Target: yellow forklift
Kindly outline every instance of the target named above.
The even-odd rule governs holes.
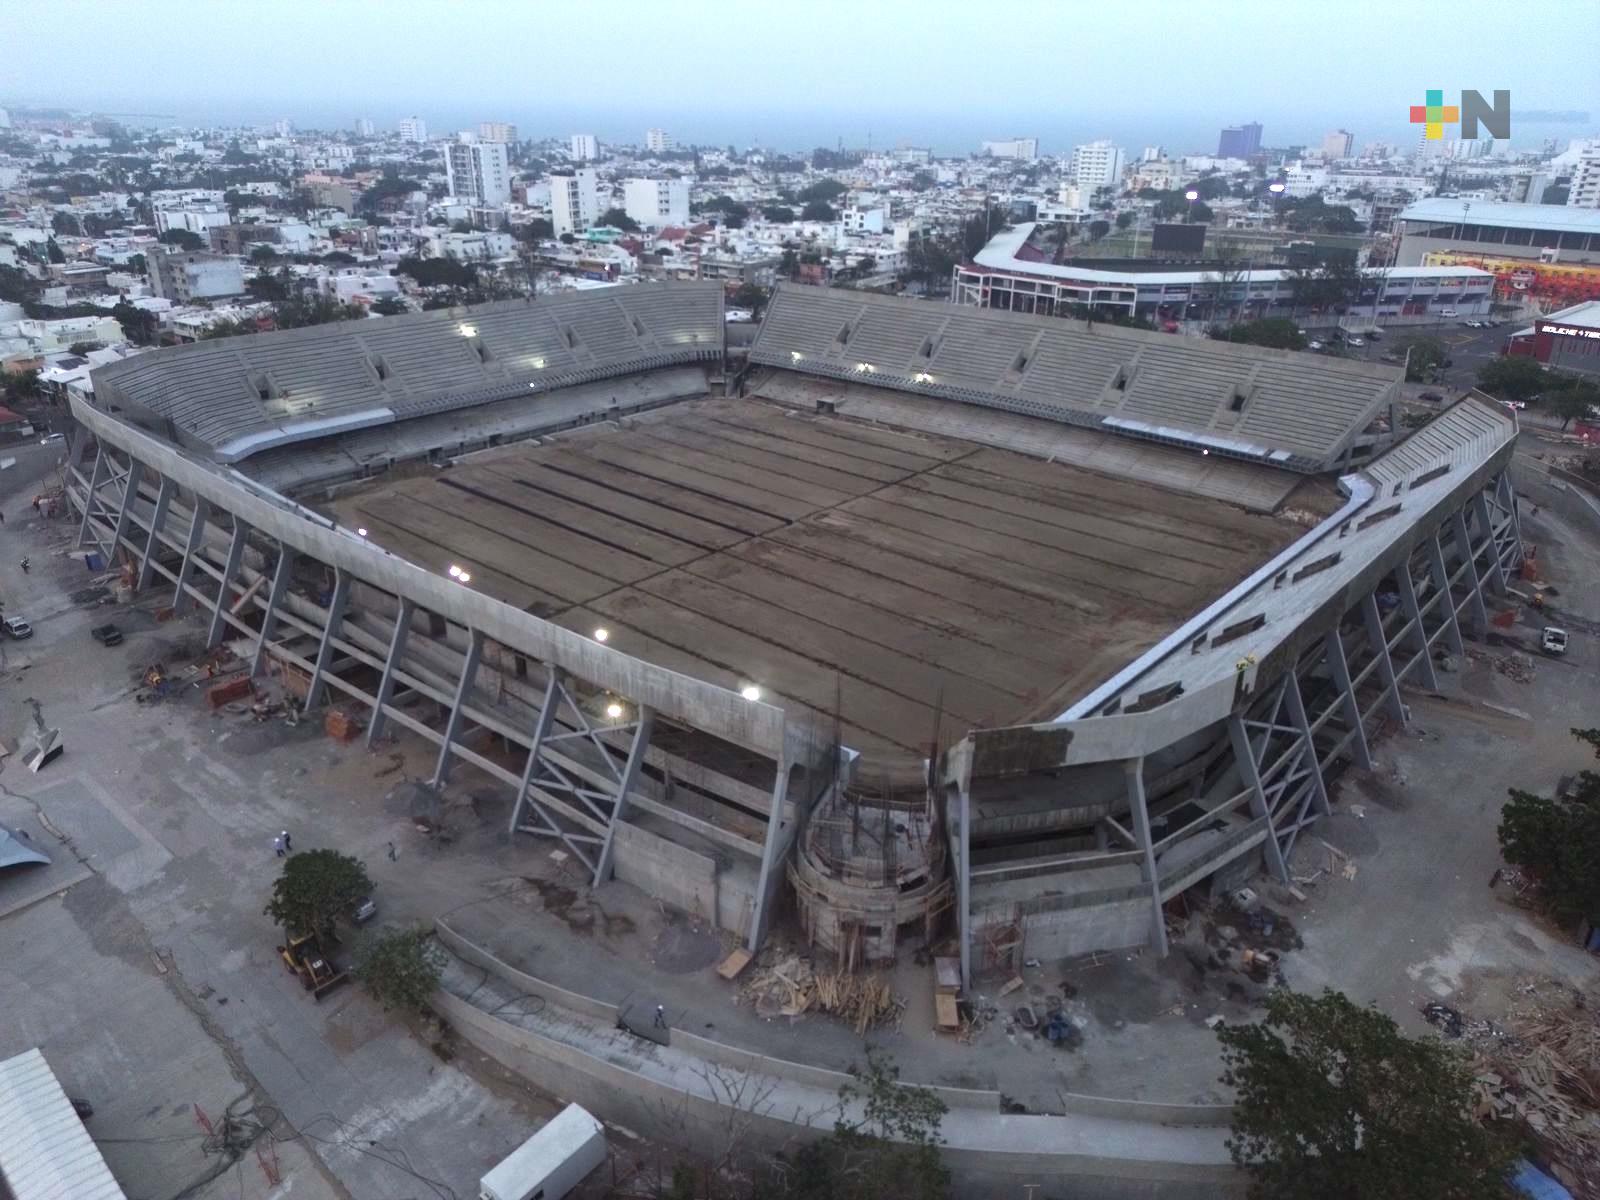
[[[338,966],[323,945],[323,939],[314,934],[307,933],[288,936],[286,945],[279,945],[277,949],[289,972],[299,977],[303,988],[312,994],[314,1001],[319,1001],[322,995],[347,979],[349,973]]]

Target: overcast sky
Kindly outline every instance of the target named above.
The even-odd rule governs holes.
[[[491,118],[516,121],[525,136],[585,131],[636,142],[646,125],[660,125],[683,140],[789,146],[912,142],[959,153],[982,138],[1035,133],[1048,153],[1103,134],[1131,147],[1158,142],[1177,152],[1213,148],[1218,125],[1260,119],[1269,146],[1305,141],[1341,125],[1364,141],[1412,139],[1405,108],[1435,86],[1453,103],[1461,89],[1511,89],[1514,144],[1600,133],[1600,4],[1592,0],[1435,0],[1429,3],[1199,0],[1038,0],[1031,4],[935,0],[734,0],[604,0],[600,3],[401,0],[183,0],[7,0],[0,4],[0,44],[7,45],[0,103],[49,104],[127,113],[174,114],[189,122],[267,121],[285,115],[305,127],[344,127],[364,115],[387,127],[414,111],[440,132]],[[1518,111],[1587,109],[1590,121],[1566,126],[1517,118]]]

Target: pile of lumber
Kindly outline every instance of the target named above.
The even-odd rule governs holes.
[[[894,996],[887,977],[881,975],[825,974],[816,977],[816,995],[821,1009],[853,1025],[857,1034],[862,1035],[869,1029],[883,1024],[898,1023],[902,1003]]]
[[[893,993],[887,977],[873,974],[817,973],[807,959],[791,955],[771,965],[761,966],[749,972],[740,989],[740,999],[754,1005],[759,1015],[797,1017],[814,1008],[852,1024],[859,1034],[879,1025],[898,1021],[903,1003]]]
[[[1576,1195],[1600,1195],[1600,1029],[1595,1018],[1600,1009],[1600,989],[1584,994],[1556,980],[1524,982],[1497,1038],[1481,1040],[1474,1055],[1476,1094],[1480,1116],[1524,1120],[1551,1164],[1552,1173]]]

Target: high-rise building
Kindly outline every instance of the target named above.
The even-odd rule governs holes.
[[[1224,128],[1220,133],[1217,156],[1223,158],[1250,158],[1260,151],[1262,128],[1260,123],[1252,122],[1240,126]]]
[[[1325,134],[1322,145],[1323,157],[1330,160],[1350,158],[1353,153],[1353,135],[1346,130],[1340,129]]]
[[[399,138],[404,141],[416,143],[425,143],[427,139],[427,127],[425,121],[418,117],[413,116],[399,120],[398,125]]]
[[[1163,148],[1158,145],[1144,147],[1140,157],[1140,162],[1152,162],[1161,160],[1164,156]]]
[[[504,143],[463,139],[447,146],[446,163],[449,191],[452,196],[480,206],[497,207],[510,200],[510,175],[507,147]]]
[[[581,162],[592,161],[598,158],[598,144],[595,135],[589,134],[573,134],[570,138],[570,155],[573,160]]]
[[[484,142],[508,144],[516,142],[518,138],[517,125],[504,122],[487,121],[479,123],[478,130],[478,138]]]
[[[372,137],[375,133],[375,125],[372,119],[364,117],[357,118],[354,124],[354,131],[357,136],[362,137]]]
[[[646,131],[645,140],[645,147],[648,152],[656,154],[667,152],[675,149],[675,140],[663,130],[658,128],[653,128]]]
[[[274,131],[277,137],[284,138],[292,136],[294,129],[293,123],[287,118],[278,119],[274,124]]]
[[[551,175],[550,180],[552,222],[557,235],[580,232],[594,223],[600,214],[598,176],[593,169],[583,169],[571,173]]]
[[[660,228],[668,225],[688,223],[689,215],[689,182],[682,179],[663,179],[638,178],[627,180],[624,186],[624,205],[627,216],[647,228]]]
[[[1588,208],[1600,208],[1600,140],[1593,140],[1588,142],[1580,152],[1572,173],[1567,202],[1568,206]]]
[[[1038,158],[1038,139],[1034,137],[1014,137],[1009,139],[988,140],[982,141],[981,154],[996,158],[1023,160],[1032,160]]]
[[[1093,142],[1075,147],[1072,154],[1069,171],[1073,183],[1081,192],[1090,193],[1099,188],[1120,184],[1124,163],[1124,151],[1105,139]]]

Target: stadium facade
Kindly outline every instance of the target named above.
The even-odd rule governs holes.
[[[759,945],[789,904],[810,940],[855,962],[958,931],[964,972],[1106,947],[1165,946],[1163,906],[1188,888],[1223,886],[1261,867],[1284,879],[1296,839],[1327,810],[1327,781],[1341,762],[1370,763],[1370,740],[1408,715],[1402,689],[1434,684],[1435,657],[1482,635],[1522,556],[1507,470],[1517,431],[1513,413],[1470,396],[1397,439],[1398,372],[1386,367],[1012,313],[787,286],[778,289],[744,362],[727,358],[719,285],[640,286],[243,337],[152,352],[96,371],[92,400],[76,399],[67,480],[83,543],[124,562],[138,590],[157,589],[314,710],[336,703],[365,725],[369,743],[399,728],[437,747],[435,784],[466,768],[508,790],[511,832],[559,842],[597,886],[621,878]]]

